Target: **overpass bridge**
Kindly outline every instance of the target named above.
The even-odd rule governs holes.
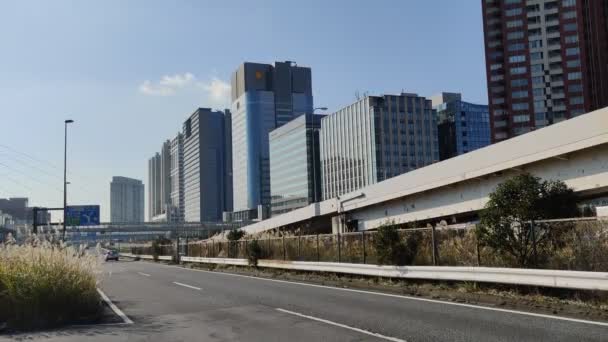
[[[66,240],[74,242],[124,241],[148,241],[160,236],[174,236],[177,234],[184,237],[206,238],[223,231],[242,227],[245,223],[236,222],[234,223],[212,222],[142,222],[138,223],[100,223],[99,225],[91,226],[66,227]]]
[[[425,222],[436,222],[444,219],[451,223],[474,219],[487,202],[489,194],[503,181],[522,172],[528,172],[544,179],[561,180],[574,189],[582,201],[598,199],[608,202],[608,107],[531,132],[514,138],[409,172],[344,195],[307,206],[242,228],[250,234],[280,228],[308,227],[312,229],[331,226],[333,232],[374,229],[389,220],[396,223]]]

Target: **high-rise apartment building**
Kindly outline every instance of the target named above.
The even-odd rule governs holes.
[[[399,95],[367,96],[321,120],[320,147],[323,199],[329,199],[361,188],[438,161],[439,157],[436,114],[429,99],[412,94],[403,93]]]
[[[482,0],[487,78],[492,140],[499,141],[603,107],[608,106],[608,0]]]
[[[148,166],[148,213],[150,221],[167,221],[171,203],[171,142],[168,140],[163,143],[160,154],[157,152],[153,157],[149,159]]]
[[[225,147],[226,140],[225,136],[230,126],[229,112],[213,111],[208,108],[199,108],[186,120],[183,126],[183,170],[184,188],[184,219],[188,222],[204,222],[221,221],[225,209],[226,197],[230,196],[226,177],[230,173],[225,169],[229,164],[226,159],[231,158],[229,149]]]
[[[110,194],[111,198],[110,202],[111,222],[120,222],[124,223],[129,222],[144,222],[144,186],[141,180],[118,176],[114,176],[110,184]]]
[[[321,196],[320,175],[319,136],[320,122],[324,115],[314,115],[309,113],[298,117],[271,132],[269,136],[271,188],[271,215],[275,216],[319,201]]]
[[[178,133],[171,141],[171,170],[170,174],[171,178],[171,207],[169,212],[170,222],[184,222],[184,163],[183,159],[184,155],[183,150],[184,150],[183,137],[183,133]]]
[[[269,208],[271,201],[269,147],[268,134],[274,129],[283,125],[299,115],[312,112],[313,103],[310,68],[296,66],[293,62],[277,62],[273,65],[268,64],[244,63],[234,72],[231,79],[232,89],[232,121],[233,183],[234,189],[233,200],[234,220],[245,220],[255,218],[258,206]]]
[[[461,100],[461,94],[457,93],[443,93],[431,97],[432,104],[437,113],[438,127],[439,155],[440,161],[484,147],[491,144],[491,137],[488,106],[470,103]]]
[[[158,152],[148,160],[148,220],[152,221],[154,217],[155,217],[161,213],[161,199],[160,195],[161,181],[161,158]]]

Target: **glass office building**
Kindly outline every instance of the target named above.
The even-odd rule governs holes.
[[[438,121],[439,151],[441,161],[465,153],[487,146],[491,143],[491,134],[489,112],[489,107],[486,105],[480,105],[467,102],[461,100],[461,95],[457,93],[443,93],[432,98],[433,106],[437,113]]]
[[[310,204],[319,201],[321,192],[320,179],[319,145],[318,140],[321,119],[324,115],[305,114],[300,116],[288,123],[272,131],[269,136],[271,191],[271,215],[275,216]]]
[[[225,135],[229,128],[225,113],[220,111],[213,111],[208,108],[198,108],[185,122],[183,126],[183,166],[184,188],[184,219],[188,222],[213,222],[222,220],[222,215],[225,210],[225,198],[229,196],[226,179],[228,173],[225,169],[227,164],[226,158],[231,158],[230,151],[225,145]]]
[[[439,160],[436,114],[432,108],[431,101],[414,94],[403,93],[399,95],[368,96],[322,119],[320,134],[320,147],[322,182],[322,199],[329,199],[430,164]]]
[[[292,62],[286,62],[276,62],[274,66],[269,64],[244,63],[233,73],[231,81],[232,89],[232,117],[233,187],[233,220],[247,220],[258,218],[259,208],[270,209],[271,195],[269,149],[269,132],[300,115],[312,112],[313,102],[311,86],[311,68],[299,67]]]

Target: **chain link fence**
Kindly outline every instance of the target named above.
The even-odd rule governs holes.
[[[534,258],[535,268],[589,271],[608,271],[608,221],[590,220],[548,220],[534,223],[538,241],[542,241],[543,231],[560,229],[559,239],[547,241],[533,245],[536,240],[532,240],[532,249],[535,253]],[[516,258],[506,253],[500,253],[480,243],[475,232],[475,224],[456,228],[452,227],[420,228],[399,230],[399,239],[404,241],[409,237],[414,238],[416,248],[411,265],[512,267],[520,267]],[[377,231],[346,233],[274,237],[257,240],[262,250],[262,259],[295,261],[336,262],[353,263],[378,264],[378,256],[376,245]],[[183,255],[198,257],[247,258],[249,245],[252,240],[226,241],[209,240],[181,245],[180,250]],[[134,254],[152,254],[152,247],[131,247],[130,252]],[[160,247],[159,255],[173,255],[175,251],[174,245],[164,245]]]

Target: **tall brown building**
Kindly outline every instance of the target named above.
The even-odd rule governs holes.
[[[482,0],[488,92],[492,137],[492,141],[496,142],[600,108],[608,106],[608,0]]]

